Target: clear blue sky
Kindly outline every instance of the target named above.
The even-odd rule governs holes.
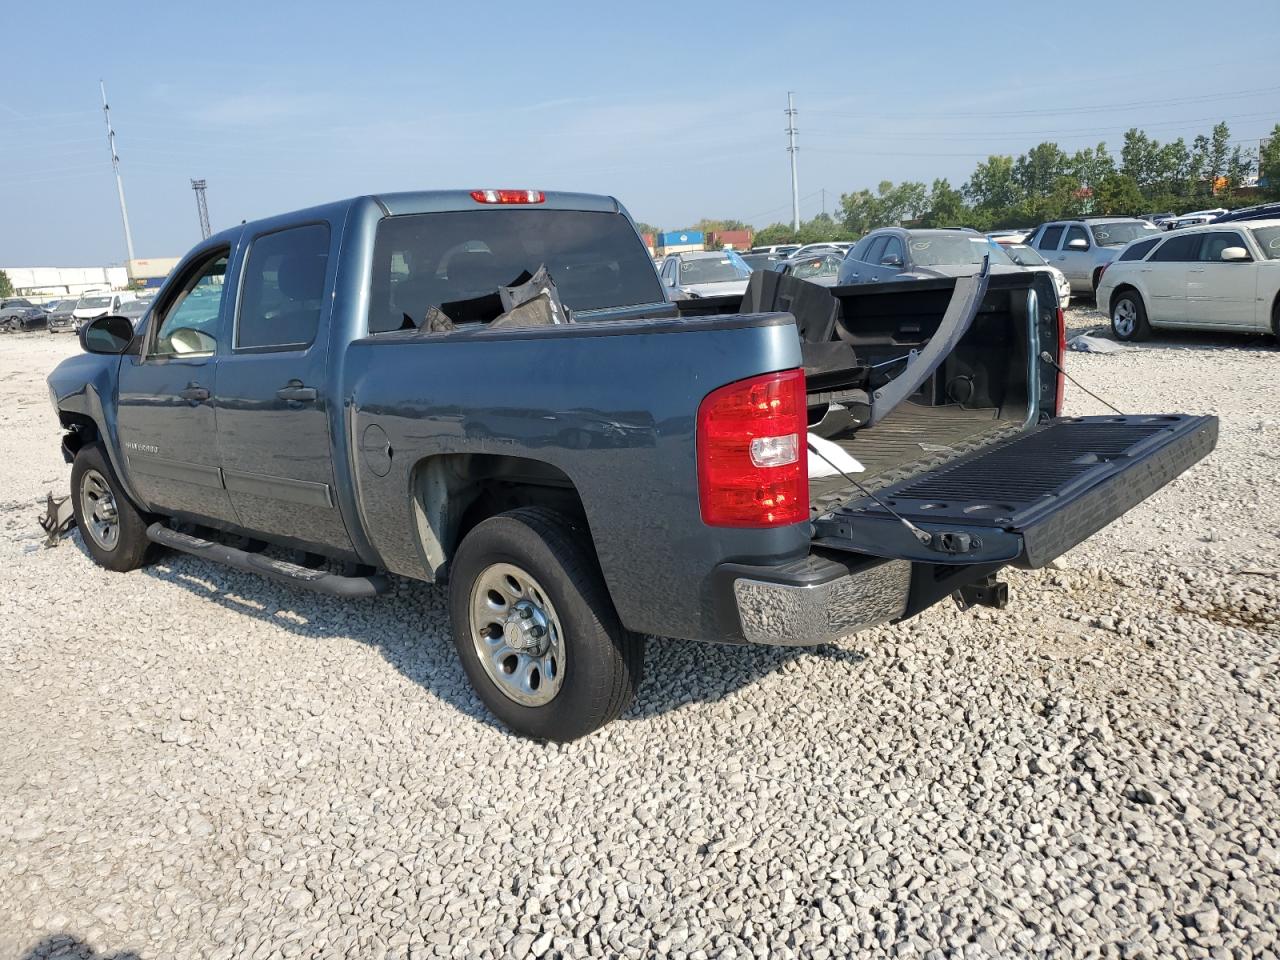
[[[107,81],[138,256],[177,256],[199,238],[190,177],[206,177],[213,228],[348,195],[436,187],[523,186],[611,193],[639,219],[674,229],[706,216],[742,218],[759,226],[789,218],[790,184],[782,114],[788,89],[797,94],[802,216],[835,207],[839,193],[904,179],[965,181],[976,160],[990,153],[1016,153],[1047,138],[1070,150],[1105,139],[1118,155],[1122,130],[1137,124],[1162,140],[1208,131],[1216,118],[1228,118],[1235,139],[1255,139],[1280,119],[1280,82],[1273,71],[1280,5],[1268,2],[1224,6],[1195,2],[1065,2],[1046,4],[702,2],[696,3],[222,3],[199,7],[170,3],[14,3],[5,11],[6,63],[0,95],[0,265],[100,265],[125,259],[97,82]]]

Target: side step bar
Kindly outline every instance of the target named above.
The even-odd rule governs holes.
[[[386,591],[389,585],[385,576],[378,574],[363,577],[345,576],[273,559],[177,531],[157,521],[148,527],[146,533],[149,540],[160,545],[277,581],[328,595],[349,599],[375,596]]]

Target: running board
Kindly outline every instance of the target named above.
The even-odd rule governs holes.
[[[146,535],[154,543],[276,581],[307,589],[327,595],[349,599],[375,596],[386,591],[389,586],[386,577],[380,574],[365,576],[345,576],[277,560],[174,530],[157,521],[147,528]]]

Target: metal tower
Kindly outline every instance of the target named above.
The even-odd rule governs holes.
[[[206,198],[206,179],[193,179],[189,181],[197,199],[197,207],[200,224],[202,239],[208,239],[211,234]]]
[[[790,155],[792,190],[793,229],[797,231],[800,229],[800,221],[797,166],[797,155],[795,119],[797,112],[794,106],[794,93],[788,92],[788,107],[786,113],[788,120],[788,126],[786,130],[789,140],[787,149]]]
[[[100,80],[100,85],[104,115],[106,122],[111,159],[116,182],[126,242],[128,261],[134,260],[135,256],[119,165],[119,159],[115,144],[115,133],[111,123],[104,82]]]

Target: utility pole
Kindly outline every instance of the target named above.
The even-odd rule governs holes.
[[[119,165],[119,159],[115,144],[115,133],[111,123],[104,82],[100,80],[100,85],[104,114],[106,122],[111,159],[116,182],[121,213],[126,243],[128,260],[130,264],[135,258],[134,250]]]
[[[786,113],[788,120],[787,132],[789,139],[788,151],[790,155],[792,190],[793,229],[798,232],[800,228],[799,197],[798,190],[796,133],[795,118],[797,112],[794,106],[794,93],[788,92],[788,106]]]
[[[190,179],[191,186],[196,195],[197,203],[197,208],[200,224],[202,240],[208,239],[211,234],[206,198],[206,179]]]

